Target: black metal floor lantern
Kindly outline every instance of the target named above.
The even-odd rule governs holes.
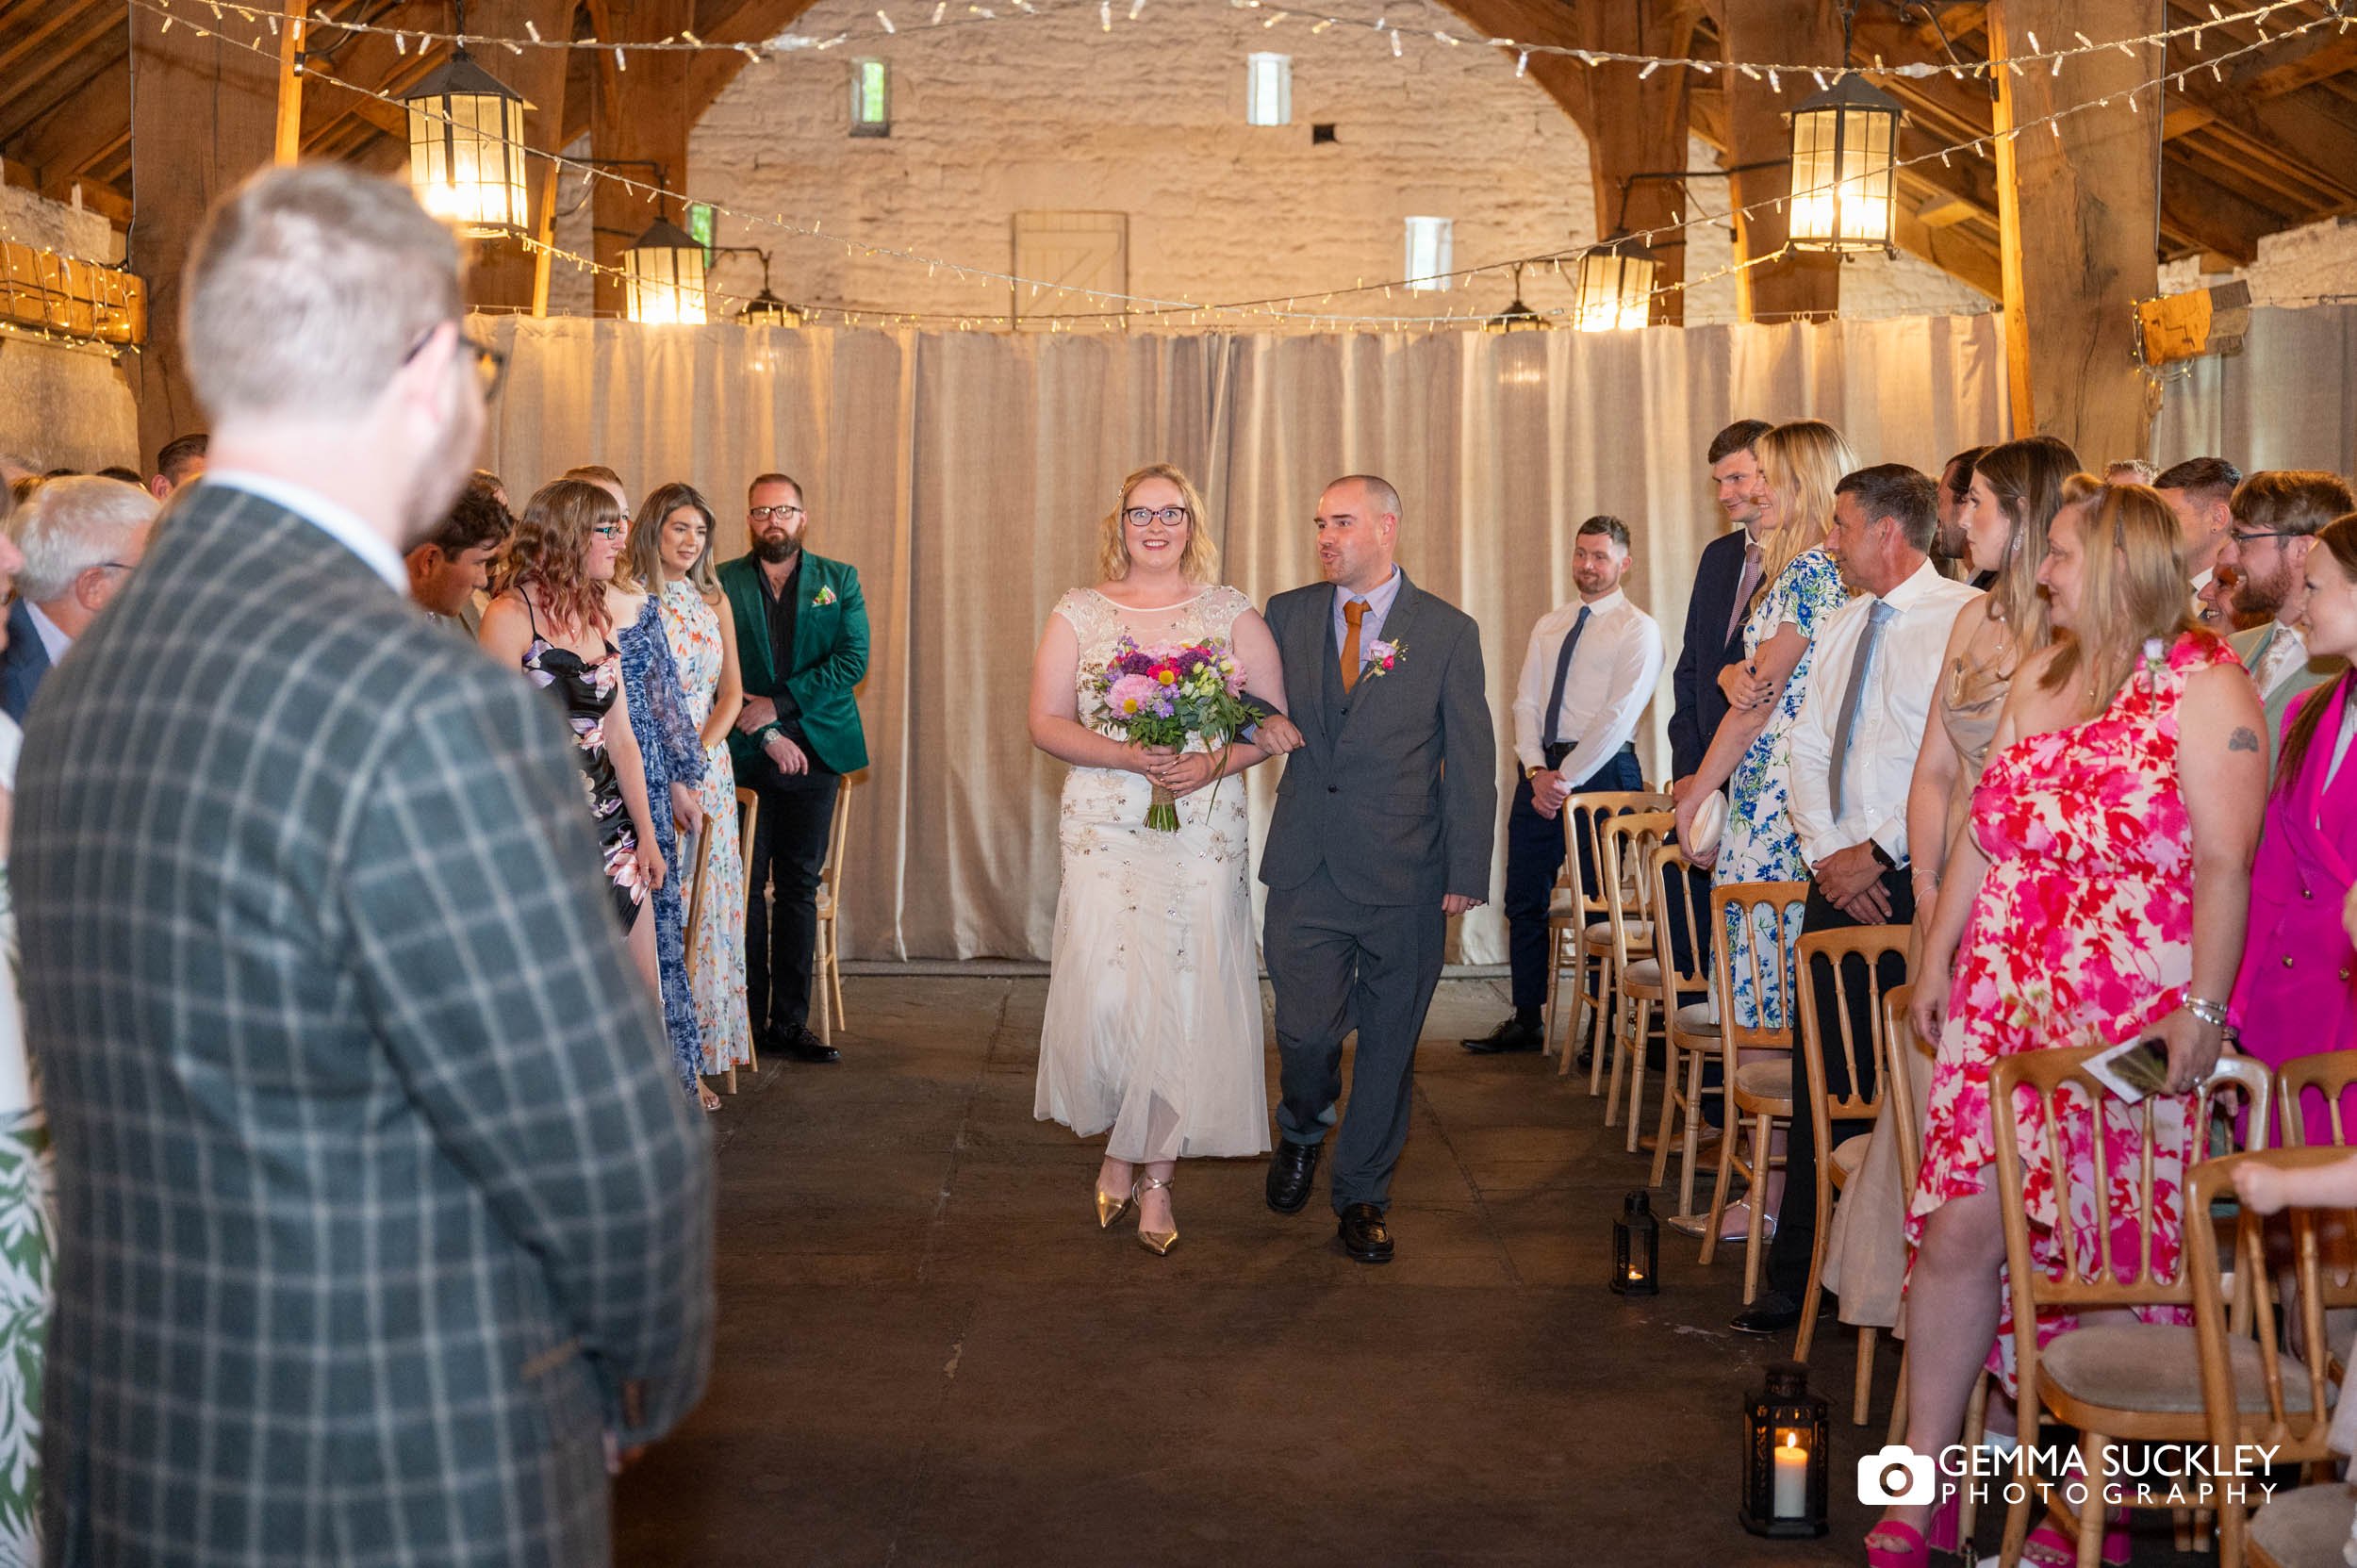
[[[1767,1368],[1765,1388],[1749,1394],[1743,1411],[1743,1460],[1739,1520],[1747,1531],[1766,1538],[1820,1538],[1827,1533],[1830,1428],[1828,1400],[1808,1391],[1806,1367],[1797,1362],[1781,1362]]]
[[[1613,1267],[1607,1285],[1615,1294],[1649,1296],[1658,1294],[1658,1260],[1659,1224],[1650,1209],[1648,1193],[1640,1190],[1626,1194],[1623,1213],[1613,1220]]]

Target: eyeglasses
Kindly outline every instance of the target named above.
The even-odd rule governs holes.
[[[598,536],[609,538],[618,538],[625,536],[627,530],[627,520],[620,523],[599,525],[592,530]]]
[[[1169,505],[1158,509],[1142,507],[1127,508],[1122,515],[1129,526],[1141,528],[1158,522],[1167,527],[1175,527],[1189,520],[1191,513],[1182,505]]]
[[[748,514],[750,521],[758,522],[769,520],[773,519],[782,520],[796,517],[806,516],[805,509],[799,505],[750,506]]]
[[[2306,536],[2295,531],[2283,530],[2245,530],[2235,529],[2230,531],[2229,536],[2239,546],[2250,542],[2266,538],[2287,538]]]
[[[458,338],[459,349],[471,355],[484,402],[487,404],[495,397],[503,382],[507,358],[502,351],[467,337],[462,331]],[[414,360],[439,329],[438,325],[429,329],[415,341],[402,358],[404,366]]]

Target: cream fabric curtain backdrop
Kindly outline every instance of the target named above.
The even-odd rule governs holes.
[[[2162,467],[2197,455],[2224,455],[2248,472],[2265,469],[2303,469],[2357,474],[2357,305],[2317,305],[2296,308],[2264,308],[2253,310],[2243,354],[2198,359],[2167,372],[2152,450]]]
[[[578,319],[488,318],[476,325],[511,357],[487,451],[519,510],[534,487],[578,462],[611,464],[637,495],[676,478],[702,488],[722,519],[723,554],[744,551],[743,486],[767,468],[800,479],[812,512],[808,547],[861,569],[874,641],[861,702],[874,764],[851,790],[842,933],[847,956],[1045,958],[1058,893],[1058,799],[1064,767],[1030,748],[1025,720],[1031,653],[1045,618],[1065,589],[1093,580],[1097,527],[1129,470],[1166,459],[1197,479],[1223,551],[1223,576],[1257,599],[1316,578],[1310,520],[1323,484],[1351,470],[1382,473],[1404,496],[1400,558],[1409,576],[1478,619],[1500,737],[1501,819],[1511,776],[1509,701],[1533,621],[1572,594],[1568,562],[1577,522],[1596,511],[1622,516],[1637,536],[1630,595],[1660,621],[1673,664],[1695,560],[1722,526],[1702,459],[1710,436],[1736,417],[1829,419],[1846,430],[1863,461],[1904,461],[1925,470],[2003,431],[2003,356],[1997,317],[1636,332],[1314,336],[982,335],[849,329],[648,328]],[[1461,958],[1502,960],[1505,930],[1494,903],[1462,921]],[[1661,775],[1670,702],[1667,674],[1639,740],[1650,778]],[[1250,774],[1256,834],[1265,825],[1275,767]],[[1504,889],[1502,831],[1492,898]]]

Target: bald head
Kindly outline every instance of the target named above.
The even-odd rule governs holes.
[[[1355,473],[1330,483],[1322,493],[1315,520],[1321,571],[1325,579],[1356,593],[1369,592],[1389,579],[1393,571],[1401,503],[1396,488],[1377,476]]]

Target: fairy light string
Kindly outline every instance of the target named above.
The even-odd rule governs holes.
[[[1012,326],[1030,321],[1061,331],[1061,323],[1117,320],[1153,324],[1186,318],[1185,325],[1202,325],[1204,317],[1244,316],[1290,323],[1351,327],[1440,328],[1482,326],[1489,317],[1473,307],[1438,314],[1337,312],[1296,308],[1303,298],[1332,299],[1465,279],[1523,266],[1547,266],[1574,258],[1590,247],[1575,247],[1486,262],[1443,272],[1294,291],[1247,301],[1211,303],[1075,288],[898,247],[823,234],[824,219],[803,220],[747,211],[719,203],[701,203],[718,218],[830,244],[841,244],[848,257],[882,258],[950,272],[958,280],[1028,290],[1034,300],[1046,295],[1098,305],[1094,311],[1059,310],[1051,313],[912,311],[895,308],[817,305],[801,306],[806,320],[814,313],[840,316],[850,325],[870,318],[882,322],[956,322],[963,325]],[[2002,141],[2045,127],[2059,137],[2061,121],[2126,100],[2132,112],[2141,112],[2136,98],[2205,71],[2222,79],[2225,63],[2335,24],[2344,32],[2355,18],[2328,12],[2231,50],[2010,126],[1892,162],[1893,172],[1987,152]],[[661,201],[690,202],[684,192],[561,155],[526,147],[527,154],[587,179],[606,179],[652,205]],[[1723,223],[1781,207],[1801,191],[1668,223],[1624,237],[1649,246],[1699,226]],[[404,110],[452,124],[441,115],[314,68],[306,69],[305,77]],[[1779,251],[1702,275],[1656,286],[1651,297],[1670,295],[1782,258]],[[2306,0],[2276,0],[2270,4],[2176,31],[2203,31],[2257,14],[2277,12]],[[190,23],[201,35],[275,58],[275,47]],[[618,277],[624,270],[561,252],[576,267]],[[1993,66],[2019,66],[2057,58],[2051,52],[1986,62]],[[129,0],[132,6],[170,18],[172,0]],[[207,0],[227,13],[252,10],[228,0]],[[1565,306],[1539,313],[1558,320],[1573,313]]]

